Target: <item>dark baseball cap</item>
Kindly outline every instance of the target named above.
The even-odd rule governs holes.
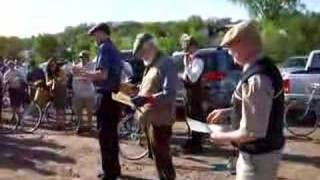
[[[89,35],[93,35],[95,32],[100,31],[101,31],[107,34],[108,35],[112,34],[111,33],[109,25],[105,23],[100,23],[96,25],[91,28],[88,32]]]

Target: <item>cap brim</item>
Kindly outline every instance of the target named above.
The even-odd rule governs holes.
[[[228,47],[233,43],[234,39],[223,39],[221,43],[220,44],[221,47]]]
[[[90,36],[94,36],[92,35],[96,32],[94,31],[88,31],[88,33],[86,33]]]
[[[92,36],[97,30],[96,27],[92,27],[90,30],[89,28],[88,35]]]

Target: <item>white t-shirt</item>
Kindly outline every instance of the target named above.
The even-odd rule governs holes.
[[[4,79],[3,77],[5,83],[8,83],[8,86],[12,88],[20,88],[22,84],[21,84],[23,80],[23,75],[21,75],[19,71],[15,69],[11,70],[10,68],[9,70],[5,72],[4,77]]]
[[[183,76],[186,81],[187,77],[191,82],[192,83],[193,83],[197,82],[204,69],[204,63],[202,59],[198,58],[195,58],[191,60],[191,62],[187,65],[185,65],[184,70],[184,74]]]
[[[126,83],[124,82],[128,82],[131,76],[133,76],[133,70],[130,64],[131,63],[129,63],[125,61],[123,61],[123,66],[121,78],[121,82]]]
[[[23,66],[19,66],[15,68],[19,73],[20,76],[22,76],[23,80],[26,81],[26,79],[28,71],[27,67]]]
[[[91,80],[80,77],[74,76],[73,79],[73,91],[75,96],[82,97],[94,97],[95,95],[95,90],[93,82]],[[82,65],[84,64],[80,63],[75,66],[83,67],[86,71],[93,71],[94,69],[94,65],[93,63],[89,63],[84,66]]]

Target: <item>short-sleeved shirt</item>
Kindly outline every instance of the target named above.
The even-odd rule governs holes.
[[[240,125],[240,129],[250,136],[256,138],[263,138],[266,136],[268,128],[270,115],[274,96],[274,89],[272,85],[271,79],[265,75],[258,74],[254,75],[248,79],[248,83],[239,83],[237,87],[235,92],[234,97],[242,100],[242,105]]]
[[[7,82],[9,87],[12,88],[20,88],[22,86],[23,78],[23,77],[18,70],[14,69],[10,69],[4,74],[4,78],[3,78],[5,82]]]
[[[31,82],[35,82],[39,80],[43,80],[45,83],[45,74],[43,70],[37,67],[35,68],[34,68],[29,71],[28,70],[27,77],[27,81],[33,83]]]
[[[187,65],[185,67],[183,76],[184,80],[188,80],[192,83],[194,83],[198,81],[200,77],[203,72],[204,68],[204,63],[202,59],[198,57],[192,57],[191,62]],[[188,58],[187,56],[183,58]]]
[[[101,93],[109,92],[114,92],[118,91],[120,85],[121,79],[122,67],[122,63],[120,57],[119,51],[118,50],[112,42],[111,40],[106,40],[106,41],[100,44],[99,47],[96,59],[96,70],[105,70],[107,73],[107,79],[105,80],[95,81],[96,90]]]
[[[87,79],[85,79],[81,77],[74,76],[73,79],[72,85],[75,97],[93,97],[95,94],[95,89],[93,84],[91,80]],[[90,63],[86,63],[88,64],[84,65],[81,63],[80,63],[76,65],[83,68],[87,71],[93,71],[94,69],[94,64]]]

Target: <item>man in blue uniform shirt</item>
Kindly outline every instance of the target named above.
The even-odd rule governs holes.
[[[100,97],[97,112],[97,119],[99,135],[99,140],[101,155],[103,175],[102,180],[114,180],[121,175],[121,171],[119,161],[119,144],[117,130],[118,123],[120,119],[120,111],[119,104],[112,100],[112,93],[118,91],[121,79],[121,72],[122,66],[118,49],[114,45],[110,38],[110,29],[108,25],[104,23],[100,23],[89,30],[89,34],[94,37],[99,48],[98,49],[96,60],[96,70],[92,72],[85,71],[82,69],[74,68],[74,71],[84,77],[94,81],[97,92]]]

